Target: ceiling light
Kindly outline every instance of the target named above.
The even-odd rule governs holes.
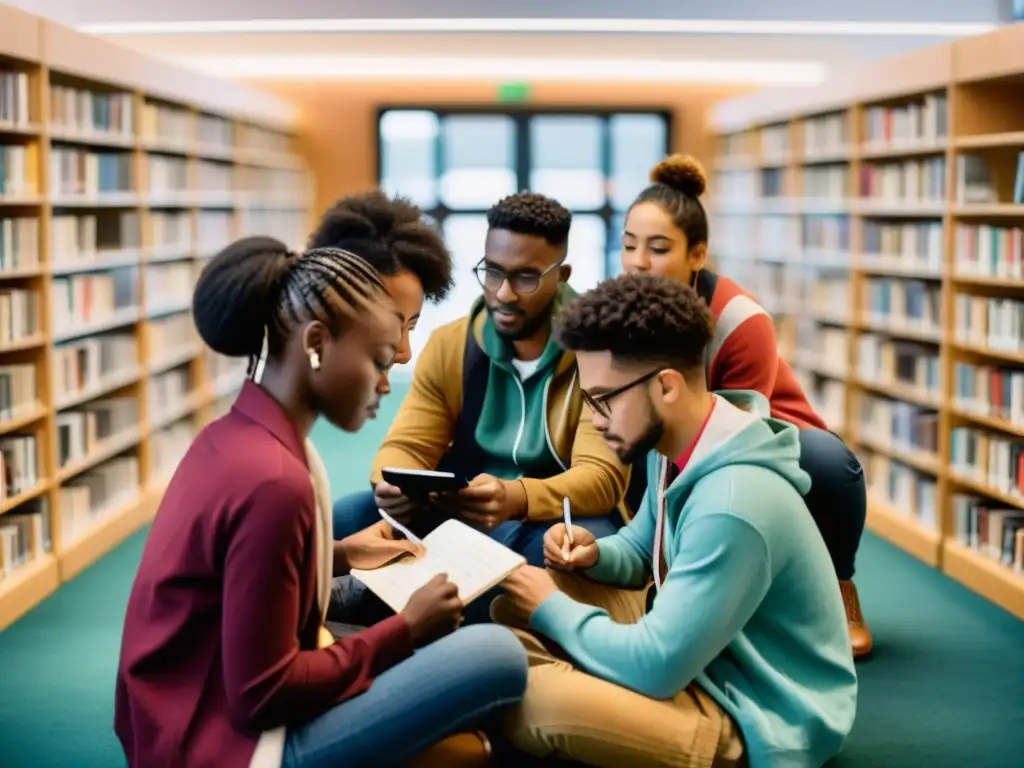
[[[440,80],[619,81],[733,83],[756,84],[813,84],[821,82],[826,74],[826,67],[818,62],[798,61],[688,60],[602,60],[568,59],[441,57],[315,56],[281,54],[277,55],[206,57],[193,55],[174,57],[179,65],[221,77],[281,79],[306,79],[317,78],[359,80],[391,79],[406,80]]]
[[[78,25],[79,31],[100,35],[240,34],[249,33],[397,33],[401,32],[468,33],[586,33],[653,34],[791,35],[803,36],[895,36],[960,37],[988,32],[995,28],[996,24],[979,22],[884,22],[666,19],[548,18],[432,18],[410,19],[264,19],[205,21],[109,22]]]

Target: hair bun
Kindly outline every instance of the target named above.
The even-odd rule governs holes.
[[[650,175],[650,180],[655,183],[662,184],[678,191],[688,196],[696,198],[704,193],[707,183],[707,177],[703,165],[693,156],[676,153],[667,157],[652,168]]]

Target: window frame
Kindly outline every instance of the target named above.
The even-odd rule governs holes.
[[[528,190],[532,159],[529,125],[532,117],[564,116],[599,117],[602,127],[600,168],[606,180],[611,178],[612,164],[611,118],[622,115],[657,115],[663,119],[665,127],[665,144],[661,156],[671,154],[674,143],[675,112],[669,107],[632,105],[613,108],[607,106],[514,104],[488,103],[446,104],[414,102],[402,102],[378,105],[375,116],[375,163],[377,184],[381,184],[383,173],[383,143],[380,128],[382,118],[387,112],[399,110],[433,112],[442,122],[445,117],[474,115],[511,117],[516,125],[516,152],[514,172],[517,180],[516,189]],[[572,209],[574,215],[597,215],[604,221],[606,229],[606,247],[604,257],[604,276],[617,273],[612,264],[612,227],[617,211],[612,204],[610,195],[606,189],[604,205],[594,209]],[[453,214],[484,215],[488,208],[450,208],[439,200],[435,206],[423,209],[424,214],[432,217],[441,228],[446,218]],[[437,173],[444,172],[442,131],[438,133],[435,145]]]

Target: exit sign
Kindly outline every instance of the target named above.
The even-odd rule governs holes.
[[[525,102],[529,100],[531,95],[531,88],[529,83],[517,82],[511,82],[507,83],[499,83],[497,87],[497,100],[502,103],[519,102]]]

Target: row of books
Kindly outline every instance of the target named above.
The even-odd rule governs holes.
[[[63,469],[93,455],[112,440],[116,440],[137,430],[140,418],[137,398],[128,396],[93,400],[57,414],[56,421],[57,432],[58,466]]]
[[[1004,420],[1012,424],[1024,425],[1024,367],[1015,368],[957,362],[954,366],[954,396],[957,407],[964,411]]]
[[[825,326],[809,329],[803,325],[798,332],[799,344],[799,352],[787,359],[796,360],[801,364],[819,370],[823,370],[841,379],[847,375],[847,335],[844,329]]]
[[[910,517],[927,530],[939,531],[938,514],[938,485],[935,477],[923,473],[883,454],[870,451],[862,451],[860,458],[866,474],[869,498],[881,500],[888,508]]]
[[[1006,436],[989,430],[968,426],[951,428],[950,435],[950,464],[955,474],[978,482],[998,493],[1009,495],[1024,500],[1024,438]]]
[[[130,138],[133,133],[133,95],[129,93],[101,92],[52,83],[50,87],[50,107],[49,118],[52,124],[63,132],[83,134],[100,134],[107,136]]]
[[[39,457],[36,435],[29,433],[17,433],[0,436],[0,499],[7,499],[33,490],[40,484]]]
[[[141,113],[140,134],[145,140],[156,140],[172,144],[179,144],[185,146],[191,144],[193,128],[190,111],[184,109],[146,100],[143,105]]]
[[[802,230],[802,247],[806,250],[818,250],[834,252],[845,251],[849,250],[850,236],[849,217],[841,215],[810,215],[803,217]]]
[[[913,342],[895,340],[883,335],[864,333],[857,337],[857,375],[863,381],[885,386],[890,385],[905,387],[937,399],[941,393],[939,358],[937,348]]]
[[[972,494],[955,493],[950,496],[953,515],[953,537],[959,543],[976,551],[980,554],[1020,573],[1024,573],[1024,509],[1006,506]]]
[[[863,253],[871,255],[894,256],[899,258],[901,262],[922,269],[940,271],[942,266],[944,249],[942,224],[938,222],[916,222],[894,223],[868,220],[863,223]]]
[[[40,408],[37,389],[36,366],[31,363],[13,363],[0,366],[0,422],[27,417],[37,412]]]
[[[825,378],[797,369],[795,373],[808,398],[811,405],[826,423],[830,429],[838,431],[844,429],[846,393],[845,386],[841,381]]]
[[[51,289],[53,331],[56,337],[86,331],[90,326],[114,321],[124,313],[139,305],[139,284],[137,267],[132,266],[95,273],[76,274],[52,278]]]
[[[123,505],[134,501],[138,498],[140,478],[138,457],[133,454],[126,454],[108,460],[76,476],[59,487],[58,500],[60,512],[60,530],[61,546],[67,547],[92,530],[108,516],[116,511]]]
[[[879,150],[917,144],[943,141],[948,133],[948,105],[945,93],[928,94],[917,101],[903,104],[871,106],[864,111],[864,144],[866,148]]]
[[[0,63],[0,125],[26,126],[31,123],[28,75],[24,72],[8,70]]]
[[[851,142],[849,132],[849,121],[845,113],[833,113],[809,118],[802,122],[803,144],[804,157],[809,157],[842,151],[848,148]]]
[[[39,265],[39,220],[35,217],[24,216],[22,217],[0,217],[0,273],[31,269]]]
[[[762,157],[774,158],[783,156],[789,152],[790,142],[789,143],[790,135],[789,126],[785,124],[763,127],[760,132],[761,153]]]
[[[954,332],[956,341],[963,344],[995,350],[1016,353],[1024,351],[1024,300],[987,297],[960,293],[954,296]]]
[[[139,352],[135,334],[130,332],[114,332],[99,334],[56,345],[53,357],[53,375],[54,397],[59,409],[63,403],[74,402],[94,392],[101,391],[113,381],[118,381],[138,368]]]
[[[837,321],[845,321],[849,313],[849,280],[844,276],[829,276],[825,275],[811,282],[808,287],[807,308],[816,318]]]
[[[38,191],[34,175],[29,172],[30,167],[34,160],[30,147],[23,145],[10,144],[0,146],[0,197],[24,197],[36,195]]]
[[[179,261],[148,265],[146,269],[146,311],[166,311],[190,305],[194,286],[198,275],[198,264],[188,261]]]
[[[932,457],[938,454],[938,412],[934,409],[899,400],[867,394],[862,394],[858,403],[860,434],[871,437],[868,442],[882,447],[922,454]]]
[[[167,414],[172,413],[186,402],[193,389],[188,365],[183,365],[150,378],[148,384],[148,412],[151,420],[157,421],[165,418]]]
[[[0,518],[0,589],[2,589],[3,581],[13,577],[18,569],[44,556],[51,551],[52,545],[50,524],[45,497],[41,497],[6,512]]]
[[[33,290],[0,287],[0,349],[6,344],[18,342],[35,337],[41,332],[39,294]]]
[[[945,203],[945,157],[940,156],[931,158],[911,159],[901,161],[861,165],[860,171],[859,195],[863,198],[867,198],[897,205],[909,203],[934,203],[940,205]]]
[[[846,165],[822,165],[806,167],[802,172],[802,197],[816,200],[826,199],[845,201],[850,195],[849,170]]]
[[[180,313],[153,319],[148,323],[148,345],[151,352],[152,360],[158,361],[178,350],[184,349],[198,342],[199,338],[191,315],[187,313]]]
[[[132,171],[132,155],[128,152],[100,151],[75,147],[60,146],[52,148],[50,155],[50,186],[51,194],[58,197],[77,197],[81,196],[93,198],[103,195],[127,195],[132,193],[133,186]]]
[[[955,231],[955,270],[958,275],[991,277],[1020,280],[1024,278],[1024,231],[1018,227],[997,226],[988,224],[978,225],[958,224]]]
[[[171,475],[188,449],[197,433],[194,421],[190,418],[184,418],[152,433],[150,440],[150,448],[149,452],[150,460],[150,477],[157,478],[157,483]]]
[[[886,277],[873,277],[863,281],[861,305],[869,322],[903,329],[907,329],[939,335],[941,327],[941,293],[939,284],[925,281]]]
[[[134,211],[105,211],[97,214],[75,215],[55,215],[51,223],[51,252],[54,263],[62,266],[87,265],[101,262],[111,255],[118,257],[125,251],[132,251],[138,248],[141,242],[140,215]]]

